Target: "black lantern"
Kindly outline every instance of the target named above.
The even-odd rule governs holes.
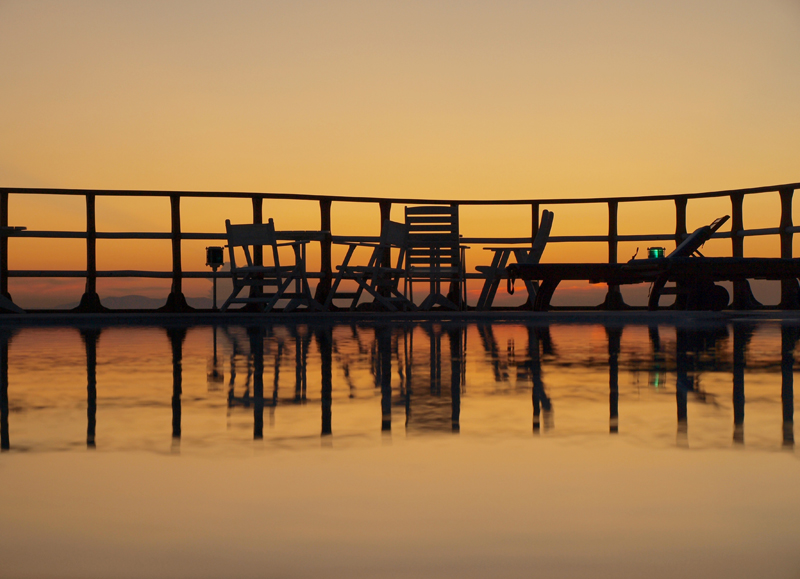
[[[211,267],[214,271],[218,268],[224,265],[223,247],[211,246],[213,247],[206,247],[206,265]]]

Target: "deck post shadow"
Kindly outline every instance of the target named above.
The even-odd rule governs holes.
[[[254,423],[253,436],[254,440],[263,440],[264,417],[264,330],[260,327],[251,327],[247,328],[250,344],[250,350],[253,362],[253,425]]]
[[[733,393],[732,397],[734,416],[734,426],[733,441],[737,444],[744,444],[745,395],[745,384],[744,371],[746,363],[746,350],[752,334],[752,329],[736,323],[733,328]]]
[[[172,409],[172,437],[175,444],[179,443],[182,433],[181,427],[182,411],[181,403],[182,387],[182,348],[187,332],[185,328],[167,328],[166,331],[170,342],[172,355],[173,392],[171,401]]]
[[[532,431],[538,435],[540,431],[542,410],[544,410],[545,429],[552,428],[552,404],[546,393],[542,377],[541,360],[541,353],[553,349],[550,341],[549,328],[536,328],[528,325],[527,329],[528,337],[528,359],[529,371],[532,384],[532,400],[533,412]]]
[[[331,326],[322,326],[315,331],[320,354],[321,368],[321,436],[328,436],[332,434],[332,353],[333,349],[332,330]]]
[[[676,336],[676,395],[677,417],[677,442],[680,446],[684,446],[688,445],[688,423],[687,400],[688,391],[693,388],[692,379],[689,375],[689,366],[688,355],[689,341],[686,329],[677,329]]]
[[[87,427],[86,442],[87,448],[95,448],[96,444],[95,440],[96,434],[96,408],[97,386],[97,346],[100,338],[101,330],[95,329],[81,329],[80,334],[85,347],[87,378]]]
[[[794,352],[800,333],[799,328],[782,325],[781,330],[781,372],[782,380],[781,389],[782,411],[782,428],[783,434],[782,441],[784,448],[792,448],[794,444],[793,416],[794,412],[793,379],[795,357]]]
[[[608,341],[609,388],[609,432],[613,434],[618,433],[619,429],[618,402],[619,404],[619,357],[621,346],[621,342],[622,328],[605,327]]]
[[[447,330],[450,346],[451,370],[451,426],[452,432],[456,433],[460,432],[460,408],[462,381],[464,340],[462,327],[451,327]]]
[[[308,350],[311,338],[310,333],[306,332],[301,334],[296,326],[293,326],[292,332],[295,339],[295,403],[305,403],[307,396],[307,366]],[[277,403],[277,392],[278,384],[276,379],[275,386],[275,395]]]
[[[376,342],[377,348],[376,381],[380,388],[381,392],[381,432],[391,432],[392,426],[392,402],[391,375],[392,369],[391,358],[392,354],[391,345],[391,329],[387,326],[380,326],[376,328]]]
[[[13,332],[4,329],[0,329],[0,451],[6,451],[10,450],[9,424],[9,402],[8,393],[9,385],[8,376],[9,354],[9,345]]]

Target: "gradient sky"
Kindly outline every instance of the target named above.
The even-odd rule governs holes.
[[[433,198],[511,198],[572,197],[696,192],[800,181],[800,4],[797,0],[480,2],[32,2],[0,1],[0,184],[4,186],[226,190]],[[12,222],[36,227],[35,220],[83,214],[82,205],[41,199],[12,203]],[[102,229],[142,229],[159,210],[109,205]],[[187,219],[222,221],[218,209],[199,208]],[[758,222],[759,207],[747,215]]]

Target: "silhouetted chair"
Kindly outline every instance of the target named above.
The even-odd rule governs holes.
[[[335,299],[350,299],[348,310],[355,310],[363,293],[366,292],[374,298],[374,302],[391,311],[415,309],[414,305],[399,289],[399,281],[405,277],[404,263],[408,236],[408,225],[387,220],[383,222],[379,243],[361,242],[344,242],[348,249],[342,264],[337,267],[338,273],[325,303],[325,309],[330,309]],[[372,249],[372,254],[366,265],[351,265],[355,250],[362,247]],[[347,280],[357,283],[356,291],[347,291],[340,289],[341,283]],[[396,250],[397,258],[393,267],[391,263],[392,248]]]
[[[295,241],[278,243],[273,222],[270,218],[267,224],[251,224],[233,225],[226,219],[226,227],[233,287],[233,291],[221,308],[223,312],[233,303],[253,304],[263,311],[269,312],[281,298],[290,300],[283,311],[291,311],[304,304],[308,309],[322,310],[322,306],[313,299],[307,279],[305,265],[305,245],[308,241]],[[270,266],[256,263],[253,256],[258,248],[268,248],[272,262]],[[294,255],[294,263],[290,265],[280,265],[279,247],[292,247]],[[247,265],[237,265],[236,258],[237,249],[243,253]],[[247,297],[239,297],[240,292],[247,287],[251,291]]]
[[[409,234],[406,261],[406,279],[411,300],[413,301],[413,282],[421,282],[429,285],[429,294],[421,304],[420,309],[426,310],[438,305],[442,307],[457,310],[466,306],[466,288],[464,271],[465,249],[460,243],[458,209],[457,205],[445,206],[414,206],[405,208],[405,222],[409,229]],[[449,284],[446,296],[442,291],[442,283]]]
[[[483,248],[494,252],[493,262],[488,266],[476,266],[476,270],[481,273],[484,283],[476,308],[478,310],[489,310],[491,306],[502,279],[508,279],[508,274],[506,270],[507,264],[512,252],[518,264],[535,264],[539,262],[547,243],[552,226],[554,215],[551,211],[543,210],[538,230],[530,249],[522,247],[489,247]],[[529,295],[529,301],[533,304],[539,284],[531,280],[523,280]],[[511,295],[514,291],[514,283],[508,283],[508,290]]]

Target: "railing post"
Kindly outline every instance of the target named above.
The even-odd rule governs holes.
[[[82,312],[98,312],[107,310],[102,305],[97,290],[97,264],[96,243],[97,239],[96,222],[96,193],[86,193],[85,197],[86,207],[86,278],[85,292],[82,297],[79,306],[75,309]]]
[[[9,343],[12,332],[7,329],[2,329],[0,332],[0,451],[6,451],[10,450],[9,426],[9,401],[8,392],[9,384],[8,380],[9,350]]]
[[[687,198],[675,198],[676,214],[675,241],[676,247],[680,245],[684,239],[687,233]]]
[[[263,198],[255,196],[251,198],[252,208],[253,224],[258,225],[263,223]],[[255,245],[252,249],[252,257],[254,265],[263,266],[263,247],[259,245]],[[259,297],[262,293],[262,288],[257,285],[251,285],[249,289],[249,298]],[[248,303],[242,309],[245,311],[251,311],[255,312],[260,311],[257,303]]]
[[[383,223],[388,220],[390,220],[391,210],[392,203],[389,201],[380,201],[379,203],[381,224],[381,235],[383,232]],[[391,267],[391,257],[390,252],[386,252],[383,256],[381,265],[384,267]]]
[[[332,245],[330,235],[320,242],[321,248],[321,277],[316,289],[314,299],[320,303],[325,303],[332,284],[332,258],[331,253]],[[332,202],[328,199],[320,199],[321,230],[331,232],[331,208]]]
[[[610,264],[616,264],[618,257],[617,253],[618,247],[618,201],[608,201],[608,208],[609,217],[608,226],[608,251]],[[605,309],[614,310],[618,310],[626,307],[618,285],[609,285],[606,299],[602,305]]]
[[[539,231],[540,221],[540,204],[537,202],[531,202],[531,248],[533,248],[533,244]],[[531,295],[530,291],[525,305],[523,304],[522,308],[528,310],[533,310],[533,302],[535,298],[535,294]],[[533,287],[538,291],[539,286],[538,282],[533,282]]]
[[[170,194],[171,218],[172,267],[172,288],[166,304],[161,311],[191,311],[182,292],[182,262],[181,243],[182,239],[181,230],[180,201],[180,194]]]
[[[744,257],[744,237],[740,234],[744,231],[743,216],[743,207],[744,193],[738,192],[730,195],[732,210],[731,228],[732,256],[736,258],[740,258]],[[734,293],[732,307],[735,309],[752,309],[762,305],[754,299],[748,280],[733,281]]]
[[[5,235],[0,235],[0,294],[11,301],[11,297],[8,291],[8,237]],[[8,191],[3,191],[0,195],[0,227],[8,227],[8,215],[9,195]]]
[[[253,224],[263,224],[263,198],[259,197],[254,197],[250,200],[252,201],[253,217]],[[254,265],[263,266],[263,246],[257,245],[253,247],[253,259]]]
[[[792,247],[793,237],[793,233],[789,229],[793,227],[792,206],[794,189],[788,188],[779,190],[781,202],[780,239],[780,257],[788,259],[793,257],[793,251]],[[780,309],[796,309],[800,308],[800,289],[797,279],[785,279],[781,281],[781,296]]]

